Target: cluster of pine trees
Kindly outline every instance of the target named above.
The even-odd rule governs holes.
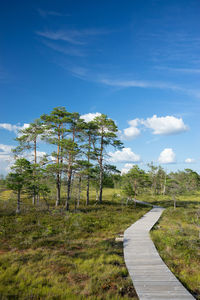
[[[34,205],[41,194],[44,200],[49,191],[48,185],[44,179],[50,177],[54,179],[57,191],[56,206],[61,205],[61,187],[64,181],[66,186],[65,205],[65,209],[69,210],[73,178],[79,178],[80,182],[83,175],[87,182],[87,197],[86,204],[89,205],[90,191],[90,179],[94,178],[99,189],[98,196],[98,202],[102,202],[103,181],[104,171],[109,170],[112,172],[117,172],[116,167],[105,163],[106,149],[109,146],[120,149],[122,145],[121,141],[117,138],[117,133],[118,129],[114,121],[103,114],[88,122],[81,118],[79,112],[72,113],[67,111],[65,107],[57,107],[49,114],[45,114],[25,128],[19,132],[20,136],[16,139],[19,144],[14,150],[16,161],[12,168],[12,172],[7,176],[8,187],[16,191],[18,195],[18,205],[17,212],[20,212],[20,202],[22,189],[26,189],[33,197],[33,203]],[[50,156],[45,155],[41,160],[38,156],[38,144],[41,140],[49,144],[53,150]],[[34,160],[32,163],[25,158],[30,150],[34,155]]]
[[[19,135],[16,139],[19,145],[13,151],[16,157],[16,161],[12,167],[12,171],[7,176],[6,181],[9,188],[17,192],[17,212],[20,212],[21,194],[24,191],[32,197],[32,201],[34,205],[38,203],[40,197],[48,204],[48,196],[50,192],[50,185],[56,186],[56,193],[55,206],[63,205],[68,212],[72,196],[72,188],[73,186],[76,194],[74,201],[75,207],[79,205],[81,192],[82,182],[86,188],[86,205],[88,205],[90,200],[90,187],[92,183],[96,190],[96,201],[102,202],[103,185],[105,181],[118,185],[127,197],[135,198],[140,194],[145,193],[155,195],[161,195],[170,194],[175,200],[175,195],[187,192],[198,190],[200,186],[200,177],[197,173],[190,169],[167,174],[161,166],[156,166],[152,163],[148,165],[148,171],[143,170],[136,165],[133,166],[127,174],[120,175],[120,173],[115,166],[108,164],[106,149],[111,146],[120,150],[123,146],[117,135],[118,129],[114,121],[103,114],[94,118],[92,121],[87,122],[77,113],[68,112],[65,107],[57,107],[49,114],[44,114],[40,118],[29,124],[27,128],[20,130]],[[41,142],[48,144],[52,150],[49,155],[46,154],[41,157],[41,153],[38,149]],[[27,158],[28,153],[33,153],[33,160]],[[63,186],[64,196],[61,200],[61,188]]]

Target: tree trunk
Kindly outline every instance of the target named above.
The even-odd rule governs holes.
[[[56,183],[57,191],[57,195],[56,206],[59,206],[60,204],[60,192],[61,188],[60,181],[60,175],[61,174],[57,173],[57,179]]]
[[[137,192],[136,194],[137,188],[137,183],[135,179],[134,182],[134,196],[135,200],[136,198]]]
[[[37,205],[39,205],[40,199],[40,195],[38,193],[37,195]]]
[[[79,177],[79,184],[78,197],[77,207],[79,207],[80,203],[81,189],[81,180],[82,182],[81,178],[81,174]]]
[[[86,205],[89,205],[89,198],[90,184],[90,178],[88,174],[87,183],[87,194]]]
[[[69,208],[69,204],[71,191],[71,183],[72,173],[71,166],[68,170],[68,174],[67,187],[67,199],[65,204],[65,208],[68,212]]]
[[[36,196],[35,189],[33,195],[32,200],[32,204],[35,205],[36,203]]]
[[[71,194],[71,188],[72,172],[73,157],[72,153],[69,153],[69,160],[68,173],[67,188],[67,201],[66,199],[65,207],[66,211],[69,211],[69,205]],[[73,128],[73,143],[75,140],[75,128]]]
[[[17,206],[16,213],[20,213],[21,211],[20,203],[21,197],[21,190],[18,190],[17,201]]]
[[[90,166],[89,168],[90,158],[90,153],[91,141],[91,137],[89,134],[89,143],[88,147],[89,145],[88,154],[88,169],[87,184],[87,194],[86,205],[89,205],[89,197],[90,183],[90,177],[89,170]]]
[[[37,161],[37,150],[36,137],[34,140],[34,162],[36,165]]]
[[[100,166],[100,179],[99,194],[99,202],[102,203],[102,197],[103,183],[103,168],[104,167]]]
[[[102,203],[102,198],[103,182],[103,142],[104,144],[103,137],[103,128],[102,130],[101,145],[100,153],[99,164],[100,168],[99,189],[99,203]]]
[[[36,138],[34,140],[34,164],[38,163],[37,162],[37,151],[36,153],[37,149]],[[35,205],[36,203],[36,194],[35,187],[33,193],[32,204]],[[33,175],[34,181],[34,186],[35,184],[35,180],[36,182],[35,178],[36,174],[35,170],[36,166],[34,168]]]
[[[58,170],[57,174],[56,183],[57,189],[57,193],[56,206],[59,206],[60,204],[60,196],[61,184],[60,175],[60,171]],[[60,124],[59,126],[58,135],[58,139],[57,154],[57,165],[59,168],[60,164]]]
[[[166,189],[166,174],[165,177],[163,187],[163,193],[162,191],[163,195],[165,195]]]

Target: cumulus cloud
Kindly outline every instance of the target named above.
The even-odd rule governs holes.
[[[185,163],[190,163],[188,164],[193,163],[196,161],[192,158],[187,158],[186,160],[185,158]]]
[[[26,128],[30,125],[26,123],[25,123],[22,125],[15,125],[7,123],[0,123],[0,129],[4,129],[10,131],[10,132],[14,132],[16,135],[18,132],[18,131]]]
[[[127,162],[121,170],[121,174],[125,174],[129,172],[130,170],[134,165],[135,164],[128,163]]]
[[[124,134],[125,138],[130,139],[132,139],[138,136],[139,134],[140,136],[140,130],[138,128],[134,127],[129,127],[125,129],[124,130]]]
[[[159,117],[157,115],[153,115],[153,117],[145,119],[139,119],[139,118],[128,121],[129,127],[124,129],[122,135],[121,133],[121,138],[126,140],[130,140],[135,138],[141,134],[141,127],[147,128],[153,131],[152,133],[155,135],[169,135],[178,134],[184,132],[188,130],[188,126],[184,124],[183,119],[181,118],[177,118],[173,116],[169,116]]]
[[[122,138],[129,140],[135,138],[140,135],[140,130],[136,127],[139,125],[140,121],[139,119],[133,119],[135,120],[131,120],[127,123],[130,125],[129,127],[124,129],[123,131],[123,135]]]
[[[174,163],[176,162],[176,158],[175,154],[172,149],[173,148],[165,148],[160,154],[159,159],[158,157],[158,162],[162,164],[167,164]]]
[[[182,119],[183,118],[177,118],[173,116],[157,117],[157,115],[155,115],[151,118],[148,118],[142,122],[146,127],[153,130],[153,134],[156,135],[167,135],[180,133],[188,130],[188,128],[184,123]]]
[[[124,148],[120,151],[121,150],[118,150],[114,152],[109,152],[108,155],[110,156],[109,161],[114,163],[121,162],[139,162],[141,160],[140,155],[134,153],[131,149],[132,148]]]
[[[99,116],[102,114],[98,112],[94,113],[90,113],[79,116],[86,121],[84,122],[89,122],[93,120],[94,120],[94,118]]]

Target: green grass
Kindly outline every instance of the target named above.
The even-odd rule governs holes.
[[[200,256],[199,221],[198,217],[199,209],[198,198],[194,195],[189,198],[186,196],[182,196],[177,204],[180,206],[174,210],[174,208],[170,207],[165,210],[160,220],[151,232],[151,236],[162,258],[171,270],[194,296],[198,299],[200,299]]]
[[[23,206],[22,215],[15,215],[16,202],[12,193],[5,191],[0,196],[0,234],[0,299],[110,299],[138,299],[124,263],[123,254],[123,246],[121,242],[115,242],[115,237],[122,233],[128,226],[134,222],[150,209],[131,204],[127,206],[116,196],[121,191],[112,189],[104,189],[104,205],[97,204],[95,198],[95,190],[91,194],[91,203],[86,209],[85,204],[85,192],[82,193],[82,203],[75,214],[74,209],[75,204],[71,203],[71,213],[66,213],[61,209],[54,209],[54,194],[50,200],[51,207],[48,212],[44,203],[35,209],[30,204],[32,199],[27,199],[26,195],[23,195]],[[161,256],[172,271],[193,294],[196,298],[200,299],[199,232],[197,213],[199,211],[200,193],[191,194],[179,196],[177,200],[177,207],[174,211],[173,202],[170,196],[162,196],[140,195],[138,199],[150,202],[167,208],[160,220],[151,233],[152,237]]]
[[[123,260],[123,246],[121,242],[115,242],[115,237],[144,214],[149,208],[122,205],[119,200],[112,201],[113,190],[107,189],[104,193],[104,202],[101,206],[94,201],[86,208],[82,203],[77,213],[72,212],[68,213],[52,207],[50,211],[25,206],[21,215],[15,215],[14,210],[15,206],[11,200],[7,204],[0,208],[0,299],[7,299],[117,299],[137,299],[134,289]]]
[[[143,195],[139,195],[138,198],[140,200],[148,202],[155,205],[159,205],[165,207],[165,208],[174,206],[174,203],[172,199],[172,196],[168,195],[155,195],[145,194]],[[187,207],[193,205],[195,206],[196,204],[200,203],[200,192],[196,191],[198,192],[189,193],[182,195],[180,195],[176,196],[176,206],[179,207]]]

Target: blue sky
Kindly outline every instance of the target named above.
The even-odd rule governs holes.
[[[1,3],[0,12],[0,95],[1,99],[0,122],[0,173],[6,173],[7,166],[11,163],[10,150],[16,144],[13,140],[16,136],[17,129],[34,120],[44,113],[49,113],[55,106],[65,106],[70,111],[77,111],[82,115],[104,113],[116,121],[125,147],[123,152],[110,153],[112,162],[125,172],[136,162],[143,168],[148,162],[161,163],[166,170],[173,170],[191,168],[200,172],[200,143],[199,139],[200,87],[199,83],[200,75],[200,20],[200,4],[198,0],[140,0],[78,1],[74,0],[14,1],[8,0]],[[40,151],[46,151],[45,146],[41,144]]]

